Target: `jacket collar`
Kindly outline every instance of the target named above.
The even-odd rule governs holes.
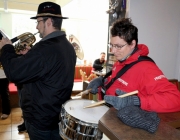
[[[45,37],[40,40],[40,41],[44,41],[55,37],[65,35],[65,32],[63,31],[55,31],[49,34]]]

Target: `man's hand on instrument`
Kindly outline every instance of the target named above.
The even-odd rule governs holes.
[[[116,109],[119,110],[127,106],[138,105],[136,106],[140,105],[140,101],[138,96],[132,95],[134,96],[129,96],[121,98],[116,96],[105,95],[104,98],[105,101],[110,104]],[[117,89],[116,88],[116,93],[118,96],[121,95],[126,94],[124,91]]]
[[[94,79],[88,84],[87,89],[91,89],[91,91],[89,91],[93,94],[96,94],[98,91],[98,87],[103,85],[103,77],[100,76],[100,77]]]
[[[12,44],[12,42],[7,38],[2,37],[2,40],[0,42],[0,48],[1,50],[3,46],[7,44]]]
[[[18,52],[16,53],[19,54],[25,55],[31,48],[30,46],[26,46],[23,50],[21,50]]]

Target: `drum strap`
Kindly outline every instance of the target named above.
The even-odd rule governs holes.
[[[114,82],[114,81],[120,77],[129,69],[134,65],[139,62],[144,61],[150,61],[154,63],[155,63],[150,57],[146,56],[140,56],[137,61],[131,63],[124,66],[117,74],[114,78],[112,78],[110,82],[104,86],[103,85],[101,89],[102,97],[104,100],[104,96],[107,90]],[[108,72],[103,78],[103,82],[104,84],[104,80],[112,74],[112,70]]]

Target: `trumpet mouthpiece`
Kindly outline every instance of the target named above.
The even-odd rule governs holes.
[[[39,32],[35,33],[32,35],[35,35],[39,33]]]

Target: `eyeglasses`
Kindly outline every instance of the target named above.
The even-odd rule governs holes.
[[[45,18],[45,19],[40,20],[36,22],[37,26],[39,24],[39,22],[44,21],[45,21],[49,18]]]
[[[118,49],[119,50],[128,44],[126,42],[126,44],[119,46],[121,45],[115,45],[117,44],[112,45],[114,44],[109,44],[108,43],[109,47]]]

